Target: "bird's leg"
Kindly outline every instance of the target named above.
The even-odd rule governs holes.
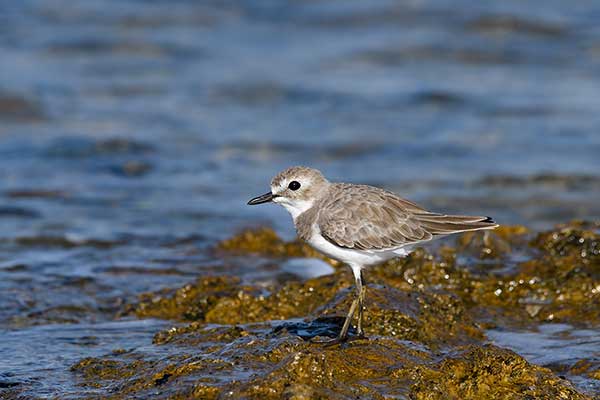
[[[356,287],[358,294],[358,314],[357,333],[359,337],[364,337],[363,324],[363,319],[364,299],[366,290],[366,286],[363,283],[362,269],[356,278]]]
[[[350,307],[349,311],[345,320],[342,328],[337,338],[337,341],[341,342],[346,340],[348,335],[348,331],[354,314],[358,305],[359,299],[355,298],[352,303]]]
[[[354,314],[355,314],[359,301],[358,297],[353,300],[341,330],[337,337],[333,339],[329,339],[324,341],[315,341],[315,343],[319,343],[327,346],[331,346],[345,342],[348,338],[348,331]]]
[[[363,284],[362,273],[361,268],[353,268],[353,270],[355,277],[357,296],[353,301],[340,333],[337,339],[339,341],[345,341],[348,335],[348,331],[354,315],[358,308],[358,320],[357,329],[359,337],[364,336],[362,325],[363,304],[364,298],[365,288]]]
[[[337,344],[345,342],[348,338],[348,331],[357,308],[359,311],[359,315],[357,328],[358,332],[358,337],[363,337],[364,335],[362,324],[362,315],[365,290],[365,286],[363,285],[362,274],[361,270],[358,268],[352,268],[355,276],[356,288],[356,296],[351,305],[339,335],[335,339],[324,342],[319,342],[327,346],[331,346]]]

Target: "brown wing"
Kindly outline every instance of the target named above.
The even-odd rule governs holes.
[[[431,240],[435,236],[467,231],[493,228],[497,226],[489,217],[450,216],[428,212],[420,207],[389,192],[378,188],[365,185],[333,184],[330,194],[320,207],[317,223],[323,236],[329,241],[342,247],[366,250],[377,250],[395,248],[408,244]]]

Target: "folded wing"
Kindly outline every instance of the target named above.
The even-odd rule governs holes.
[[[429,212],[413,203],[403,199],[392,193],[372,186],[360,185],[336,184],[331,189],[331,193],[320,207],[317,222],[322,235],[329,241],[341,247],[364,250],[378,250],[399,248],[411,244],[428,241],[435,237],[454,233],[494,228],[498,226],[490,217],[446,215]]]

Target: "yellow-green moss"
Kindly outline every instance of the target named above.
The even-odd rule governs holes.
[[[223,297],[232,295],[238,291],[244,289],[239,286],[239,279],[232,277],[204,277],[175,291],[167,290],[156,293],[145,293],[140,296],[138,304],[130,308],[126,313],[132,313],[141,318],[155,317],[166,319],[191,320],[204,320],[206,312],[212,309],[214,305],[220,301]]]
[[[477,399],[482,398],[522,399],[527,398],[587,399],[548,369],[532,365],[513,352],[486,344],[483,327],[535,326],[541,322],[558,321],[598,328],[600,324],[600,268],[598,225],[575,222],[535,235],[521,227],[507,227],[491,232],[464,235],[458,239],[456,247],[444,246],[434,256],[423,250],[417,250],[407,258],[394,260],[365,270],[367,285],[364,327],[368,337],[332,347],[325,347],[300,338],[292,328],[279,328],[270,321],[300,318],[303,330],[314,320],[342,321],[354,296],[353,280],[350,271],[343,267],[333,274],[298,282],[277,283],[265,288],[243,285],[235,277],[204,277],[177,290],[145,294],[126,311],[139,317],[155,317],[189,322],[155,334],[154,343],[175,353],[153,361],[143,361],[127,353],[115,353],[103,358],[82,360],[72,368],[89,385],[101,387],[118,384],[111,398],[144,397],[159,390],[164,398],[334,399],[345,398]],[[314,257],[318,253],[298,241],[285,243],[270,229],[244,232],[219,244],[215,249],[218,254],[257,254],[278,259],[289,257]],[[565,373],[600,380],[598,365],[583,361],[564,368]],[[520,258],[515,262],[511,258],[517,251]]]
[[[275,257],[315,257],[324,259],[336,266],[337,262],[324,256],[303,242],[296,240],[289,242],[283,241],[271,228],[260,228],[253,230],[245,230],[236,235],[217,244],[216,248],[217,252],[222,252],[236,254],[245,254],[252,253]]]
[[[568,381],[558,378],[548,369],[533,365],[514,352],[491,345],[479,346],[470,346],[457,350],[454,354],[431,366],[419,366],[410,372],[411,378],[416,382],[411,388],[410,399],[421,400],[474,399],[548,399],[582,400],[590,398],[575,390]]]

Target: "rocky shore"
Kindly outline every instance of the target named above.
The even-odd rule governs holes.
[[[485,332],[489,330],[535,330],[542,324],[566,324],[592,330],[600,327],[600,243],[599,224],[573,222],[545,232],[533,233],[521,226],[503,227],[493,232],[461,235],[453,247],[444,246],[428,251],[421,249],[406,258],[392,261],[368,270],[365,330],[369,337],[326,348],[316,340],[336,335],[351,300],[352,278],[347,268],[325,258],[335,269],[335,273],[303,280],[294,278],[267,287],[248,284],[233,276],[205,276],[178,289],[142,294],[136,303],[125,305],[119,317],[169,319],[174,327],[155,334],[152,346],[162,349],[161,356],[148,359],[136,351],[120,348],[100,358],[84,358],[70,368],[82,386],[98,389],[98,398],[131,398],[208,399],[227,398],[296,399],[389,398],[434,399],[498,398],[507,399],[599,399],[599,395],[575,386],[572,381],[600,380],[600,360],[592,355],[569,364],[537,366],[515,352],[492,344]],[[291,257],[322,257],[301,242],[283,242],[271,229],[248,230],[218,244],[212,251],[223,257],[265,256],[277,263]]]

